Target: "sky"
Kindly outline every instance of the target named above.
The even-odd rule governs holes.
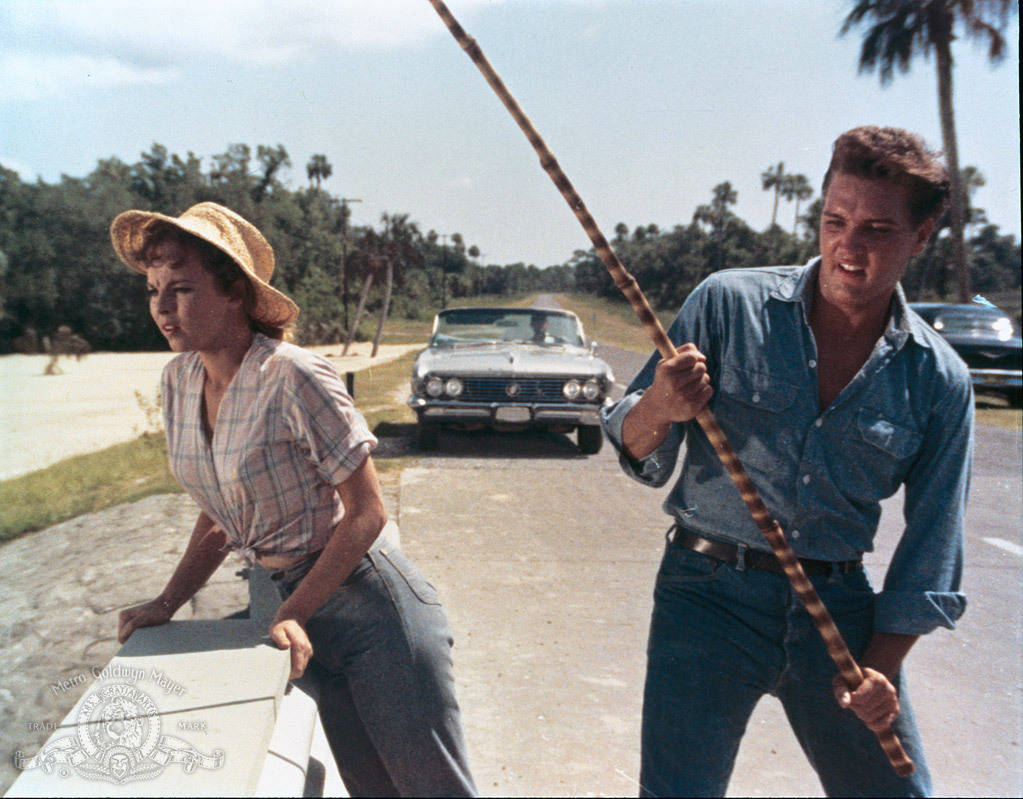
[[[382,213],[408,213],[424,232],[461,233],[467,245],[478,245],[485,263],[562,264],[590,242],[512,119],[426,0],[170,0],[3,0],[0,4],[0,163],[27,181],[83,177],[106,157],[133,163],[156,142],[182,156],[192,151],[207,166],[232,143],[284,145],[293,165],[281,175],[292,190],[307,185],[305,166],[313,154],[325,153],[334,170],[323,189],[351,200],[354,224],[377,224]],[[773,194],[762,190],[760,173],[782,160],[786,171],[804,173],[818,191],[836,135],[858,124],[894,125],[918,132],[935,148],[941,147],[934,60],[921,60],[883,89],[875,73],[857,74],[860,32],[837,36],[849,2],[834,0],[449,0],[448,5],[479,45],[547,143],[609,239],[616,224],[672,226],[689,222],[697,205],[711,201],[713,186],[728,179],[739,193],[735,211],[758,231],[771,222]],[[1018,23],[1009,23],[1009,57],[993,68],[983,48],[963,39],[955,43],[955,99],[961,165],[976,165],[987,180],[973,199],[1004,232],[1020,236],[1020,173]],[[795,208],[782,200],[777,221],[791,230]]]

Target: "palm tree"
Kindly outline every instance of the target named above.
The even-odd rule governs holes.
[[[380,259],[378,252],[381,247],[380,238],[372,229],[368,229],[361,238],[359,245],[359,259],[365,266],[364,278],[355,313],[351,325],[348,330],[341,356],[346,356],[353,341],[364,310],[369,291],[375,278]]]
[[[307,166],[307,174],[310,184],[315,183],[318,190],[322,181],[328,179],[332,173],[332,166],[328,161],[325,155],[321,154],[314,154]]]
[[[385,267],[385,293],[373,346],[370,357],[375,357],[378,351],[383,328],[388,314],[393,284],[395,266],[421,262],[422,256],[420,249],[417,245],[420,234],[416,224],[408,222],[408,214],[392,215],[385,213],[381,216],[382,232],[377,238],[379,245],[379,252]],[[463,244],[460,235],[457,244]]]
[[[799,218],[799,208],[801,202],[809,199],[813,194],[813,189],[804,173],[785,175],[786,179],[781,190],[782,194],[787,201],[795,200],[795,212],[793,230],[794,237],[797,233]]]
[[[776,168],[772,166],[762,173],[761,177],[763,190],[767,191],[773,188],[775,193],[771,226],[773,227],[776,223],[776,218],[778,207],[779,195],[785,184],[786,175],[784,171],[784,162],[779,162]]]
[[[861,72],[878,68],[881,84],[886,86],[892,79],[896,65],[902,73],[908,71],[914,55],[922,52],[926,58],[934,50],[936,58],[939,104],[944,152],[950,180],[951,199],[949,217],[952,238],[953,264],[956,273],[960,302],[967,302],[971,293],[964,238],[965,202],[961,181],[954,119],[951,44],[956,35],[957,22],[965,37],[979,39],[988,43],[988,56],[993,63],[1004,58],[1006,43],[1004,34],[1010,13],[1018,13],[1018,5],[1010,0],[853,0],[853,7],[843,23],[840,36],[857,26],[866,26],[858,65]]]

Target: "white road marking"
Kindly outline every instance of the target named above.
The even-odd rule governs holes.
[[[1021,557],[1023,557],[1023,547],[1000,538],[992,537],[985,537],[981,540],[991,545]]]

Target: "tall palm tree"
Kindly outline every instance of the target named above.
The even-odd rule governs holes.
[[[781,191],[786,201],[791,201],[795,200],[795,212],[793,230],[794,237],[797,233],[799,218],[799,209],[801,202],[809,199],[813,194],[813,189],[805,175],[800,173],[786,175],[786,179]]]
[[[921,53],[927,58],[933,49],[936,58],[939,104],[944,152],[950,180],[951,197],[949,219],[951,231],[954,269],[956,273],[960,302],[967,302],[971,292],[964,240],[965,202],[961,181],[954,119],[951,46],[957,26],[967,38],[979,39],[987,43],[990,61],[997,62],[1004,57],[1006,45],[1005,32],[1010,14],[1018,12],[1018,4],[1010,0],[853,0],[853,7],[843,23],[840,36],[857,26],[866,26],[859,59],[859,71],[870,71],[877,67],[882,86],[892,81],[896,65],[902,72],[908,72],[913,56]]]
[[[357,329],[363,315],[370,288],[373,284],[380,261],[379,252],[381,248],[380,238],[373,229],[368,229],[361,238],[358,249],[359,260],[364,266],[364,278],[353,320],[347,332],[346,338],[342,352],[342,356],[346,356],[356,334]]]
[[[784,162],[779,162],[776,168],[772,166],[762,173],[761,177],[763,190],[767,191],[773,188],[775,193],[771,226],[775,226],[778,207],[779,197],[787,176],[784,171]]]
[[[313,154],[307,166],[307,175],[311,185],[315,182],[316,188],[319,189],[322,181],[328,179],[332,173],[332,166],[325,155],[321,154]]]
[[[422,253],[418,245],[421,235],[415,223],[409,223],[407,214],[391,215],[384,213],[381,218],[382,232],[378,238],[379,250],[385,269],[385,293],[372,350],[371,358],[377,354],[383,329],[389,310],[394,277],[394,267],[422,261]]]

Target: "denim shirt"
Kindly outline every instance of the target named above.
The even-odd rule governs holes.
[[[900,285],[893,297],[887,327],[864,366],[824,412],[819,411],[816,343],[808,321],[820,259],[807,265],[727,270],[712,275],[692,292],[667,333],[675,345],[692,342],[705,355],[714,393],[709,406],[739,456],[754,485],[799,557],[831,561],[853,560],[872,550],[883,501],[905,485],[905,527],[875,606],[875,631],[923,635],[938,626],[952,628],[965,609],[965,596],[959,592],[963,559],[963,528],[973,448],[973,397],[968,371],[955,352],[908,307]],[[602,423],[626,473],[647,485],[661,486],[671,478],[682,443],[686,444],[681,474],[663,509],[685,527],[704,536],[766,551],[770,549],[697,421],[673,425],[663,444],[642,460],[632,460],[621,450],[622,421],[651,382],[660,356],[656,351],[629,387],[625,398],[602,413]]]

